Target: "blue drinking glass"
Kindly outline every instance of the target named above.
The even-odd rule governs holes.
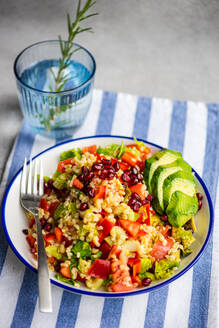
[[[23,50],[17,57],[14,64],[14,71],[16,78],[19,102],[24,117],[28,124],[40,134],[57,139],[65,138],[71,136],[76,127],[84,121],[90,106],[92,98],[92,93],[96,68],[96,64],[93,56],[87,49],[75,43],[73,45],[74,53],[64,72],[67,81],[60,92],[54,92],[55,88],[55,81],[54,77],[57,74],[59,66],[59,58],[61,57],[60,44],[58,40],[51,40],[37,43],[30,46]]]

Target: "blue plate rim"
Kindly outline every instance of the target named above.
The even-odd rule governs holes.
[[[210,220],[208,232],[205,241],[202,246],[199,252],[193,260],[180,272],[166,280],[157,285],[141,289],[128,292],[117,293],[107,292],[98,292],[82,290],[61,283],[56,280],[50,279],[53,284],[60,287],[72,292],[83,295],[111,298],[115,298],[135,295],[150,292],[166,286],[180,277],[188,271],[199,259],[203,253],[207,246],[211,236],[213,230],[214,220],[214,211],[212,201],[210,195],[206,186],[204,182],[197,172],[193,169],[195,175],[205,192],[208,201]],[[11,180],[4,194],[2,205],[2,224],[5,235],[9,244],[13,251],[20,261],[24,263],[26,267],[33,271],[33,272],[37,273],[37,270],[25,260],[25,259],[17,250],[13,243],[7,230],[6,221],[5,209],[8,196],[10,190],[15,180],[22,170],[22,166]],[[44,150],[32,158],[34,159],[47,152],[62,145],[76,141],[88,139],[103,138],[117,138],[124,139],[133,140],[133,137],[122,136],[118,135],[98,135],[94,136],[90,136],[71,139],[61,142]],[[153,143],[148,141],[144,139],[138,138],[138,140],[160,149],[165,148]]]

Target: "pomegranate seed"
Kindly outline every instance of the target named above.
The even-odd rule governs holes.
[[[125,182],[129,182],[131,180],[129,176],[127,174],[123,173],[121,177],[121,179]]]
[[[140,203],[136,201],[132,208],[134,210],[132,211],[138,212],[141,206],[141,203]]]
[[[108,170],[104,168],[101,173],[105,175],[107,175],[108,171]]]
[[[128,175],[128,176],[132,173],[131,170],[125,170],[124,173]]]
[[[168,216],[167,215],[163,215],[161,218],[162,220],[166,222],[168,220]]]
[[[199,200],[201,201],[203,198],[203,196],[199,193],[196,194],[198,199]]]
[[[51,179],[50,178],[47,182],[47,186],[51,188],[53,187],[53,180]]]
[[[200,200],[198,201],[199,211],[201,209],[202,205],[202,201]]]
[[[100,171],[103,167],[103,164],[101,163],[94,163],[92,166],[92,170],[96,171]]]
[[[28,235],[28,229],[23,229],[22,232],[26,235]]]
[[[60,271],[61,267],[59,262],[57,262],[54,266],[55,271],[58,272]]]
[[[104,166],[107,165],[111,165],[112,164],[111,160],[106,159],[102,159],[102,162]]]
[[[152,194],[151,196],[150,193],[147,197],[147,199],[150,203],[153,199]]]
[[[89,171],[87,167],[86,166],[82,166],[81,171],[82,173],[86,175],[86,173],[87,175]]]
[[[92,180],[92,179],[94,176],[94,172],[90,171],[85,177],[85,181],[87,181],[87,182]]]
[[[46,231],[50,232],[52,228],[52,225],[49,223],[47,223],[44,228]]]
[[[85,175],[83,174],[79,174],[77,177],[79,181],[83,182],[85,177]]]
[[[145,167],[145,161],[141,161],[137,162],[137,164],[140,169],[140,171],[143,171]]]
[[[87,209],[88,209],[88,204],[86,203],[81,203],[80,208],[81,211],[83,211]]]
[[[136,167],[132,167],[131,170],[134,175],[137,175],[138,173],[138,171]]]
[[[141,199],[140,196],[135,192],[133,192],[131,196],[131,198],[133,198],[139,201],[140,203]]]
[[[139,173],[138,173],[137,177],[139,181],[142,181],[143,179],[143,175]]]
[[[88,196],[92,198],[95,196],[95,189],[90,187],[89,187],[87,191]]]
[[[128,205],[132,208],[136,202],[136,199],[135,198],[131,198],[128,203]]]
[[[136,178],[135,176],[131,178],[129,184],[130,186],[134,185],[138,183],[138,181],[137,176]]]
[[[111,180],[112,179],[114,178],[115,174],[111,172],[110,171],[107,175],[107,178]]]
[[[116,172],[119,171],[120,167],[120,166],[119,162],[115,162],[113,165],[114,168]]]
[[[104,180],[106,177],[105,173],[104,175],[102,172],[99,176],[100,179]]]
[[[115,172],[115,171],[114,167],[111,166],[108,170],[108,172],[116,173]]]
[[[145,199],[141,201],[142,206],[143,205],[150,204],[150,202],[146,199]]]
[[[41,219],[40,222],[41,226],[44,226],[46,224],[46,220],[45,219]]]
[[[149,278],[144,278],[142,281],[142,285],[145,287],[149,286],[151,282],[151,279]]]

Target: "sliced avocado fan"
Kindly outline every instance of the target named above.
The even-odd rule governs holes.
[[[173,162],[178,158],[182,157],[181,153],[166,149],[162,149],[162,150],[156,153],[150,158],[145,162],[144,178],[147,186],[150,193],[152,192],[151,187],[151,181],[153,177],[153,175],[156,170],[160,165],[164,165],[169,164]]]
[[[164,214],[164,198],[163,194],[165,191],[164,187],[163,189],[164,182],[168,179],[173,181],[172,176],[177,173],[182,175],[182,172],[187,172],[191,174],[191,168],[182,158],[178,158],[177,160],[169,164],[159,166],[156,171],[155,171],[151,182],[152,192],[155,197],[154,198],[153,205],[156,211],[161,214]]]
[[[198,210],[198,203],[196,195],[196,186],[191,167],[183,160],[180,153],[168,150],[169,149],[164,149],[155,154],[149,159],[146,162],[144,173],[144,178],[149,190],[153,197],[153,206],[156,212],[160,214],[160,215],[167,214],[169,222],[174,226],[179,227],[186,223]]]
[[[173,226],[180,227],[184,225],[188,220],[188,218],[190,218],[194,215],[195,215],[198,209],[198,200],[196,196],[197,195],[191,196],[190,196],[180,191],[175,191],[172,196],[168,206],[166,210],[166,214],[168,215],[168,219],[169,223],[173,225]]]

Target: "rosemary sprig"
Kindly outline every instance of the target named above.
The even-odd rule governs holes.
[[[58,36],[60,47],[61,54],[62,56],[59,60],[59,68],[57,74],[57,76],[51,68],[51,70],[55,83],[55,90],[52,91],[58,92],[62,91],[66,83],[69,79],[68,74],[64,74],[64,70],[69,66],[71,62],[70,60],[73,54],[81,48],[74,48],[73,42],[76,36],[81,33],[86,32],[93,32],[92,27],[82,28],[80,25],[80,23],[89,18],[98,15],[98,13],[87,14],[88,10],[95,5],[96,1],[91,0],[87,0],[83,7],[80,0],[78,0],[76,14],[75,19],[72,23],[70,15],[68,12],[67,14],[68,40],[64,42],[60,35]]]

